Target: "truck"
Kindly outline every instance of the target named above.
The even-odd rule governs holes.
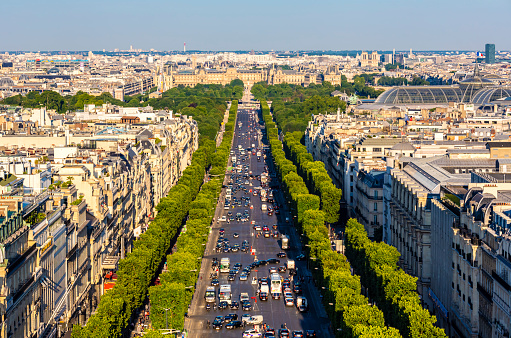
[[[230,200],[232,196],[232,189],[228,188],[227,190],[226,188],[226,199],[229,199]]]
[[[214,303],[216,300],[216,291],[214,286],[208,286],[205,295],[205,301],[208,303]]]
[[[229,304],[231,304],[232,299],[231,286],[230,284],[225,284],[227,285],[221,285],[220,287],[219,298],[219,302],[225,301]]]
[[[282,235],[281,240],[281,246],[282,250],[286,250],[289,249],[289,237],[286,235]]]
[[[269,292],[269,288],[268,284],[262,284],[259,289],[259,297],[261,301],[267,301],[268,299]]]
[[[277,273],[273,273],[270,277],[271,289],[271,294],[273,299],[280,299],[282,291],[282,280],[281,276]]]
[[[262,204],[261,206],[261,210],[264,212],[268,211],[267,210],[267,205],[266,204]]]
[[[266,202],[267,200],[266,196],[267,196],[266,190],[265,189],[261,189],[260,191],[261,199],[262,202]]]
[[[268,179],[267,174],[263,173],[260,176],[260,180],[262,184],[267,183]]]
[[[288,271],[290,276],[295,275],[296,275],[296,268],[295,261],[293,260],[288,260],[286,264],[286,267]]]
[[[220,264],[220,268],[219,269],[221,273],[228,273],[230,270],[230,260],[231,259],[223,257],[225,258],[221,258]]]

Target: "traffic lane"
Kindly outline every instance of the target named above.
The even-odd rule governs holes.
[[[278,300],[270,300],[265,302],[257,301],[254,305],[253,314],[262,314],[266,323],[274,327],[279,328],[281,324],[287,323],[288,328],[300,329],[302,326],[300,322],[302,320],[301,315],[294,307],[286,307],[282,299]],[[267,259],[272,257],[276,257],[276,253],[281,249],[276,240],[272,238],[261,238],[255,240],[255,247],[258,253],[258,259]],[[250,296],[255,296],[257,286],[246,282],[237,282],[232,285],[233,295],[237,292],[248,292]],[[269,277],[269,266],[260,266],[251,273],[250,277]],[[242,264],[247,265],[251,263],[255,257],[253,256],[248,256],[248,260],[242,257]],[[234,229],[239,231],[240,227],[234,227]],[[243,225],[241,227],[247,227]]]
[[[257,303],[255,305],[254,313],[262,313],[268,324],[272,325],[278,329],[280,324],[287,323],[287,326],[293,329],[299,329],[302,325],[301,320],[307,321],[307,318],[299,318],[299,313],[295,309],[292,317],[286,314],[286,308],[282,300],[275,301],[271,300],[267,304]],[[262,252],[271,254],[272,258],[281,249],[275,240],[260,238],[254,241],[254,237],[250,236],[252,239],[252,243],[256,243],[256,247]],[[240,282],[238,280],[232,284],[233,299],[242,292],[246,292],[250,295],[255,295],[256,287],[247,282]],[[242,239],[240,237],[240,242],[251,232],[250,225],[246,223],[235,224],[231,223],[228,229],[244,234]],[[237,261],[241,262],[245,266],[249,264],[253,261],[253,256],[248,255],[244,257],[243,254],[230,253],[234,256],[231,259],[233,264]],[[253,219],[260,222],[268,221],[269,225],[275,223],[272,218],[259,212],[252,212]],[[256,174],[260,174],[264,166],[264,162],[256,162]],[[253,202],[255,205],[253,210],[258,211],[261,203],[258,196]],[[259,274],[262,276],[268,276],[267,270],[261,270]],[[244,207],[233,209],[236,210],[243,210]],[[244,193],[238,192],[240,196]],[[314,327],[307,326],[309,329]],[[225,226],[227,232],[228,228]],[[263,257],[265,259],[270,257]],[[261,268],[267,269],[267,267]]]
[[[315,323],[313,329],[317,331],[319,336],[329,337],[329,332],[322,327],[329,322],[328,318],[326,317],[318,290],[314,286],[310,271],[308,268],[306,261],[295,261],[298,269],[298,276],[303,276],[305,280],[303,284],[303,293],[309,302],[309,315],[312,311]],[[303,253],[300,241],[299,235],[292,223],[281,223],[283,231],[290,236],[291,247],[288,251],[288,258],[294,258]],[[283,192],[279,190],[275,195],[276,200],[284,206],[280,218],[283,219],[287,216],[291,218],[291,214],[287,207]]]
[[[264,306],[262,312],[264,313],[269,311],[273,319],[273,325],[278,327],[277,322],[282,323],[288,323],[288,327],[292,327],[299,328],[301,318],[301,314],[295,309],[291,313],[292,317],[286,316],[279,316],[279,318],[274,318],[275,308],[281,307],[281,310],[289,309],[289,307],[285,307],[283,300],[279,300],[276,305],[274,301],[269,302],[271,306],[266,312]],[[265,238],[261,238],[255,241],[257,242],[256,249],[259,254],[259,259],[267,259],[272,257],[276,257],[276,253],[280,251],[279,243],[275,239],[271,240]],[[260,212],[254,212],[252,219],[262,223],[260,224],[267,224],[270,226],[277,223],[277,219],[276,216],[268,216],[264,213]],[[269,275],[268,268],[267,266],[263,268],[259,268],[260,272],[258,277],[265,277]],[[263,203],[258,198],[254,202],[254,210],[259,210],[259,205]],[[258,167],[263,168],[265,163],[262,163]],[[306,314],[305,317],[312,317],[311,314]],[[308,327],[309,329],[313,329],[313,327]],[[297,319],[295,324],[295,318]]]
[[[207,243],[205,255],[201,267],[201,276],[197,284],[196,292],[192,301],[190,320],[187,321],[187,325],[191,337],[206,337],[210,335],[211,331],[205,327],[206,320],[209,320],[209,311],[206,311],[205,307],[205,303],[203,299],[206,289],[210,284],[209,274],[211,271],[212,258],[217,256],[213,249],[219,236],[218,229],[224,226],[220,223],[215,223],[214,221],[212,228],[212,232]],[[217,204],[216,215],[221,215],[224,210],[221,197]],[[223,189],[222,196],[225,196],[225,189]],[[233,140],[236,141],[237,137]]]

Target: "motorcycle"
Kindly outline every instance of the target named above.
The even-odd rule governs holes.
[[[207,311],[211,310],[211,306],[208,302],[206,305],[206,309]]]

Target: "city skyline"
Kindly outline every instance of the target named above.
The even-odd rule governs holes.
[[[484,50],[484,43],[495,43],[497,51],[511,49],[500,24],[511,9],[511,3],[504,0],[493,0],[483,3],[472,1],[429,2],[417,1],[409,2],[398,0],[382,3],[371,0],[361,9],[357,4],[345,4],[326,0],[320,5],[312,5],[303,1],[259,2],[256,7],[250,3],[236,3],[231,0],[213,4],[200,1],[172,4],[159,0],[150,0],[140,7],[136,1],[122,1],[115,0],[105,3],[96,0],[90,1],[88,7],[62,6],[62,1],[57,0],[41,3],[31,0],[4,3],[6,13],[21,13],[7,17],[0,25],[6,33],[0,50],[99,50],[128,49],[131,44],[137,49],[182,50],[185,41],[189,50],[384,50],[398,49],[403,50]],[[466,25],[467,20],[471,22],[469,31]],[[42,31],[44,37],[34,33]],[[493,18],[483,21],[478,18]]]

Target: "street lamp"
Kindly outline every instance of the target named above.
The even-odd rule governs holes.
[[[166,322],[166,328],[168,331],[168,322],[167,311],[172,309],[168,308],[164,308],[165,312]]]

